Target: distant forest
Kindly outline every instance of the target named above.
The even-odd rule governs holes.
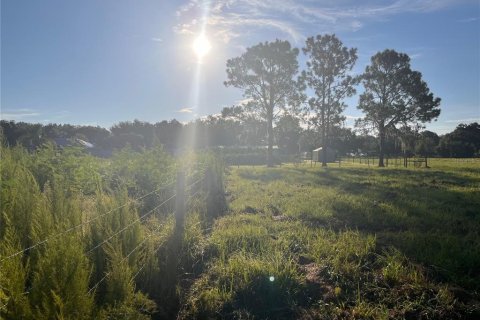
[[[38,124],[1,120],[1,129],[4,142],[9,146],[20,145],[32,151],[50,141],[60,147],[76,145],[84,148],[96,156],[109,157],[115,149],[119,149],[129,146],[135,150],[149,149],[160,144],[171,154],[187,148],[199,149],[220,147],[233,149],[252,148],[260,148],[265,146],[266,126],[265,122],[254,118],[243,118],[235,116],[235,108],[224,108],[221,115],[213,116],[183,124],[176,120],[158,122],[154,124],[137,120],[117,123],[108,129],[97,126],[87,126],[64,124]],[[391,155],[403,154],[448,157],[480,157],[480,124],[475,122],[468,124],[460,124],[451,132],[440,136],[431,131],[397,130],[387,135],[386,144],[386,154]],[[277,152],[283,154],[297,154],[301,152],[309,152],[320,145],[321,138],[319,132],[302,124],[302,120],[292,115],[283,115],[277,122],[274,128],[275,143],[278,147]],[[376,155],[378,151],[378,138],[349,128],[337,126],[331,129],[332,147],[341,155]]]

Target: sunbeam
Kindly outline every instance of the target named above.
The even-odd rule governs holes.
[[[201,23],[199,32],[192,45],[193,51],[197,57],[197,61],[194,73],[193,75],[190,96],[190,104],[195,110],[196,117],[201,113],[200,103],[201,94],[200,90],[202,74],[202,67],[205,57],[212,50],[212,46],[207,36],[206,27],[208,19],[210,6],[210,1],[206,1],[202,2],[203,12],[201,19],[200,18]],[[196,139],[197,135],[195,126],[194,125],[189,135],[185,137],[185,144],[186,148],[194,148],[196,144]]]

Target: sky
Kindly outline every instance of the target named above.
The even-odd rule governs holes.
[[[31,122],[110,126],[115,123],[137,119],[150,122],[175,119],[184,122],[219,112],[222,108],[240,103],[243,98],[241,90],[223,85],[226,78],[226,60],[241,55],[248,47],[264,41],[287,40],[295,47],[302,48],[307,37],[334,32],[345,46],[358,48],[358,59],[353,72],[360,74],[369,63],[371,55],[388,48],[410,55],[412,69],[420,71],[432,92],[442,99],[440,116],[437,121],[427,125],[427,129],[443,134],[452,130],[460,123],[480,122],[480,1],[476,0],[269,0],[177,1],[145,0],[1,0],[1,119]],[[193,49],[194,40],[203,33],[210,43],[211,50],[200,60]],[[362,115],[357,109],[358,95],[347,100],[346,125],[352,126],[354,120]],[[299,54],[300,67],[305,66],[305,57]],[[360,85],[356,90],[360,93],[364,90]]]

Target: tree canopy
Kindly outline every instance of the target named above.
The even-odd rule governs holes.
[[[282,41],[277,39],[275,42],[268,42],[260,43],[247,49],[245,53],[238,57],[230,59],[226,62],[227,67],[226,71],[228,80],[223,83],[227,86],[232,86],[243,90],[243,96],[251,100],[246,107],[259,110],[260,117],[265,120],[267,124],[267,142],[268,146],[267,159],[267,165],[272,167],[273,163],[272,153],[273,147],[273,120],[283,111],[288,112],[288,110],[296,107],[303,101],[304,97],[303,93],[304,87],[303,82],[296,79],[299,69],[297,58],[299,50],[291,47],[289,41]]]
[[[420,72],[411,70],[409,55],[388,49],[374,55],[371,59],[371,64],[366,69],[362,76],[362,81],[365,91],[360,96],[358,108],[366,114],[357,124],[364,124],[369,125],[378,133],[379,141],[379,166],[383,166],[385,134],[388,129],[395,128],[399,125],[406,127],[414,124],[428,122],[438,117],[440,113],[440,98],[434,96],[430,91]]]

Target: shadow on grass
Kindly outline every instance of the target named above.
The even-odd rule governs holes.
[[[176,290],[180,280],[179,266],[181,261],[178,253],[181,251],[184,231],[179,228],[175,228],[168,238],[156,254],[158,262],[158,272],[159,276],[148,279],[141,279],[140,283],[143,291],[147,293],[149,297],[157,302],[157,312],[153,314],[152,319],[170,319],[175,318],[180,306],[180,301],[177,290]]]
[[[380,238],[380,245],[394,245],[410,258],[435,270],[436,276],[443,281],[452,281],[470,288],[480,289],[480,276],[477,271],[480,261],[480,252],[474,248],[480,248],[480,222],[480,192],[467,189],[479,181],[476,179],[457,176],[449,172],[427,171],[385,170],[378,174],[388,179],[376,179],[369,183],[359,182],[367,178],[365,173],[354,183],[342,183],[337,187],[344,192],[357,195],[372,205],[365,214],[346,201],[335,206],[335,216],[352,227],[368,232],[375,232]],[[399,185],[405,185],[402,189]],[[395,183],[391,184],[392,179]]]
[[[338,168],[329,167],[316,169],[304,168],[290,168],[259,170],[239,170],[238,175],[244,179],[260,181],[263,185],[280,180],[292,185],[300,186],[300,191],[304,188],[332,188],[338,191],[339,197],[324,205],[333,213],[332,217],[309,215],[300,215],[300,219],[309,224],[324,226],[336,229],[353,228],[365,233],[375,233],[378,237],[379,249],[390,246],[395,246],[407,256],[433,270],[438,279],[459,284],[466,287],[480,290],[480,276],[477,271],[480,264],[480,193],[478,189],[480,178],[467,176],[455,172],[426,169],[408,170],[400,169]]]

